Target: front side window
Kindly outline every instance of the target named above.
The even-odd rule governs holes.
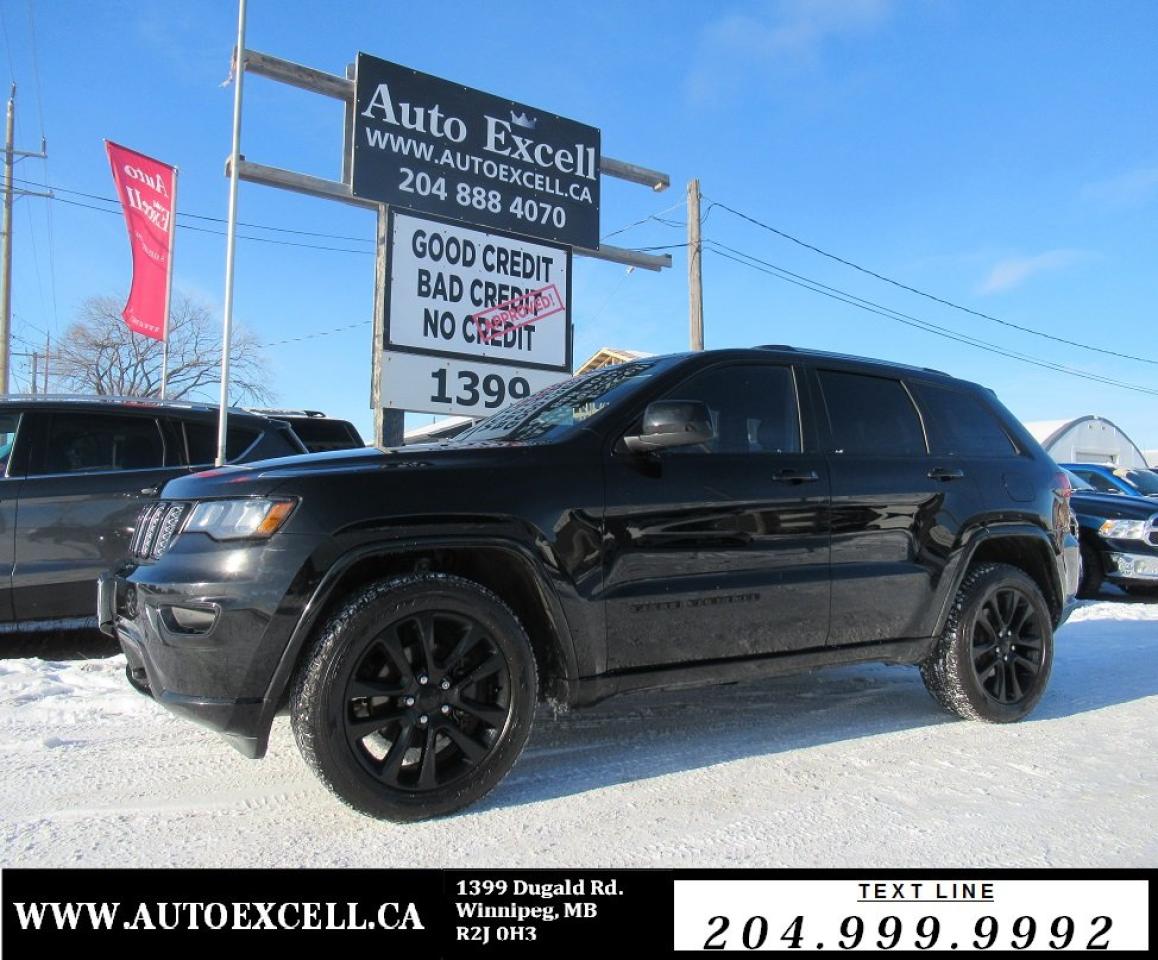
[[[44,448],[37,458],[39,463],[32,473],[42,475],[84,472],[133,470],[161,468],[164,464],[164,443],[156,420],[150,417],[131,417],[102,414],[78,413],[60,413],[52,416]]]
[[[662,399],[704,402],[709,409],[716,437],[707,444],[670,448],[670,454],[700,452],[734,454],[765,453],[799,453],[801,449],[800,425],[794,379],[790,368],[766,364],[734,364],[701,371],[667,392]]]
[[[926,454],[925,440],[919,415],[904,385],[897,379],[835,371],[820,371],[819,376],[831,429],[833,452],[837,454],[868,456],[918,456]]]

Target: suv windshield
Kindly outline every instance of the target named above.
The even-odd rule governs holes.
[[[637,361],[605,368],[554,384],[463,432],[451,442],[474,442],[480,440],[507,440],[518,441],[550,439],[588,419],[648,382],[657,371],[657,361]]]

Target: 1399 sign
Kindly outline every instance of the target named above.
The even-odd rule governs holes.
[[[804,915],[796,915],[777,939],[771,921],[765,916],[755,915],[734,926],[731,917],[719,914],[709,919],[710,931],[702,946],[703,950],[722,950],[739,946],[748,950],[788,950],[825,947],[826,941],[843,950],[872,949],[882,950],[903,949],[931,950],[937,946],[978,950],[1025,950],[1031,948],[1109,950],[1112,919],[1104,915],[1086,919],[1063,915],[1040,921],[1029,915],[1018,916],[1006,927],[993,915],[980,916],[971,924],[954,922],[951,926],[932,914],[910,919],[891,914],[876,921],[868,921],[857,915],[845,916],[837,930],[821,932],[815,940],[811,931],[806,936]]]
[[[521,375],[508,376],[498,373],[491,373],[481,376],[471,369],[461,369],[457,371],[456,396],[448,393],[450,373],[446,368],[437,368],[430,373],[435,385],[430,401],[437,404],[455,404],[460,407],[470,408],[480,406],[489,410],[494,410],[504,405],[508,399],[516,401],[530,395],[530,383]]]

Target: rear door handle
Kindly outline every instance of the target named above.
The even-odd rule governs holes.
[[[820,479],[818,473],[814,470],[781,469],[773,473],[773,479],[779,481],[785,481],[798,483],[811,482],[815,482]]]
[[[928,476],[931,479],[945,481],[964,478],[964,471],[960,468],[935,468],[929,471]]]

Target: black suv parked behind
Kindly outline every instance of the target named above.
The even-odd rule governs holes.
[[[96,577],[124,559],[142,504],[155,498],[166,481],[212,465],[217,451],[217,407],[200,404],[127,399],[43,396],[9,396],[0,398],[0,634],[50,628],[94,627],[93,594]],[[226,453],[232,462],[302,454],[306,449],[287,424],[238,411],[231,412]]]
[[[288,708],[300,750],[320,778],[347,803],[376,816],[405,821],[447,813],[480,798],[505,776],[526,742],[538,698],[576,706],[645,687],[685,687],[859,660],[916,664],[935,699],[962,716],[1000,722],[1023,718],[1042,696],[1052,664],[1053,632],[1067,614],[1078,580],[1078,547],[1071,530],[1067,479],[990,391],[934,371],[778,347],[651,358],[601,370],[553,386],[442,444],[331,454],[227,468],[173,481],[140,519],[130,561],[100,583],[100,620],[126,651],[130,680],[173,711],[217,729],[249,757],[264,755],[273,716]]]
[[[1076,474],[1070,473],[1073,490],[1070,507],[1080,527],[1079,536],[1082,572],[1078,595],[1084,598],[1095,598],[1105,580],[1133,594],[1158,598],[1158,504],[1154,499],[1101,492]]]

